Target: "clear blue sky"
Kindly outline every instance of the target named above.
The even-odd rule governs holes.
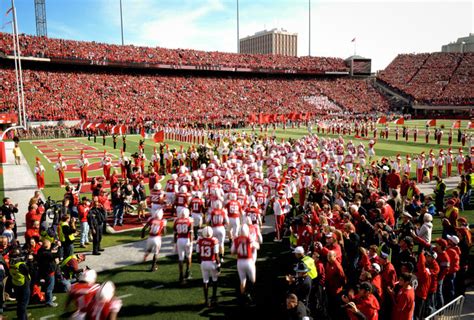
[[[473,1],[412,1],[400,0],[396,1],[372,0],[360,1],[344,0],[312,0],[312,55],[346,57],[353,53],[354,47],[350,40],[356,37],[357,53],[373,59],[373,70],[382,69],[399,53],[439,51],[442,44],[453,41],[474,31]],[[128,44],[236,52],[236,0],[123,0],[125,44]],[[113,43],[120,43],[120,29],[119,0],[46,0],[48,31],[50,37]],[[240,0],[240,37],[252,34],[265,28],[281,27],[299,34],[298,55],[308,55],[308,0]],[[35,34],[34,0],[16,0],[20,32]],[[12,18],[4,14],[10,6],[10,0],[0,0],[1,15],[0,26]],[[10,26],[6,26],[2,31],[10,31]]]

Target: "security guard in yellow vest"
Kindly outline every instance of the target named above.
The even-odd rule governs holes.
[[[30,281],[31,279],[28,268],[21,254],[19,249],[14,249],[10,254],[10,265],[9,272],[11,277],[14,290],[16,294],[17,304],[17,318],[21,320],[27,319],[27,307],[29,303],[31,293],[30,290]]]
[[[313,258],[309,257],[304,254],[304,248],[300,246],[297,246],[293,252],[298,260],[306,265],[307,268],[309,269],[307,273],[309,277],[313,280],[317,277],[318,273],[317,274],[317,269],[314,262]]]
[[[74,279],[76,275],[80,274],[83,270],[79,268],[79,263],[85,261],[85,255],[83,254],[74,254],[72,255],[67,257],[61,262],[59,266],[62,273],[65,278],[65,279],[70,280]]]
[[[68,257],[74,254],[74,242],[75,238],[74,233],[76,232],[74,219],[71,221],[70,215],[64,215],[61,219],[61,221],[58,227],[58,237],[60,242],[63,249],[63,257]]]

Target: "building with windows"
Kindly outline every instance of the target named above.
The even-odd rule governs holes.
[[[474,33],[470,33],[468,37],[462,37],[458,38],[456,42],[453,42],[442,46],[442,52],[446,52],[449,53],[453,52],[458,53],[470,52],[474,52]]]
[[[252,54],[274,54],[290,56],[297,56],[297,33],[291,33],[286,30],[274,28],[270,30],[266,30],[258,32],[253,35],[240,39],[239,53]]]

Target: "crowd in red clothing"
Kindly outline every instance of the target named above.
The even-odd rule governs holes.
[[[466,53],[438,53],[408,54],[404,54],[398,55],[386,69],[379,74],[378,78],[393,88],[401,91],[411,96],[416,103],[420,103],[434,105],[472,105],[474,102],[474,53],[470,52]]]
[[[276,55],[258,55],[203,51],[187,49],[171,49],[133,46],[128,44],[124,46],[100,43],[47,38],[27,35],[21,35],[19,40],[21,52],[25,56],[89,60],[97,63],[104,62],[163,64],[175,66],[222,67],[260,69],[274,69],[308,71],[323,73],[327,71],[349,71],[343,59],[328,57],[299,57]],[[9,54],[13,52],[12,39],[11,35],[6,33],[0,33],[0,51]]]
[[[103,73],[31,70],[25,69],[24,73],[25,102],[29,120],[67,120],[86,119],[90,120],[134,122],[137,118],[153,120],[160,122],[208,122],[225,120],[230,122],[245,121],[250,114],[257,113],[287,114],[293,112],[309,112],[313,114],[326,114],[339,108],[356,113],[384,112],[388,110],[388,102],[367,80],[353,79],[322,80],[310,79],[262,78],[236,78],[172,76],[119,73]],[[15,85],[15,75],[13,69],[3,69],[0,73],[0,105],[4,106],[2,111],[14,110],[17,100]]]

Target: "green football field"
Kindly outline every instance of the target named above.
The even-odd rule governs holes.
[[[286,288],[281,277],[286,273],[291,262],[291,254],[286,243],[272,243],[272,234],[264,237],[265,241],[260,251],[257,266],[257,284],[254,289],[256,298],[256,307],[248,308],[240,308],[237,300],[238,280],[235,259],[227,254],[220,279],[218,292],[219,304],[216,308],[208,309],[202,306],[203,298],[199,265],[195,262],[192,267],[193,279],[184,286],[179,286],[177,258],[173,256],[160,260],[158,272],[148,273],[149,265],[139,264],[101,273],[98,281],[113,280],[117,287],[117,295],[122,297],[123,307],[119,317],[123,319],[221,319],[252,318],[265,315],[265,319],[276,319],[280,314]],[[391,124],[390,138],[386,140],[378,140],[375,149],[378,157],[392,157],[399,153],[403,156],[407,153],[419,153],[433,149],[436,155],[439,149],[447,149],[447,133],[448,129],[444,129],[444,137],[441,145],[437,145],[432,136],[428,145],[424,143],[423,131],[425,121],[406,121],[409,127],[417,126],[420,130],[418,142],[414,143],[411,136],[407,144],[404,140],[395,141],[393,129],[395,125]],[[64,192],[59,186],[58,177],[53,167],[55,162],[49,163],[44,153],[40,152],[31,141],[23,141],[20,145],[29,165],[33,168],[36,155],[40,158],[46,169],[46,184],[45,195],[60,200]],[[42,317],[55,318],[67,318],[70,313],[62,307],[65,300],[65,294],[57,293],[59,308],[46,308],[40,305],[31,305],[29,311],[35,320]],[[73,138],[74,143],[81,144],[95,148],[85,152],[102,152],[105,148],[107,152],[118,157],[122,142],[118,139],[117,150],[113,150],[111,138],[107,136],[106,147],[102,146],[102,138],[98,137],[96,144],[86,138]],[[103,243],[108,246],[140,240],[138,230],[105,236]],[[298,138],[307,134],[307,129],[302,127],[298,129],[276,130],[277,139]],[[138,151],[138,142],[142,137],[129,135],[127,139],[127,155]],[[147,139],[145,145],[146,156],[150,160],[155,144],[151,139]],[[441,235],[439,218],[435,218],[433,239]],[[14,303],[7,303],[6,317],[14,319]],[[460,214],[467,217],[471,223],[474,218],[474,211],[465,211]],[[171,148],[178,148],[181,144],[187,148],[185,143],[167,141]],[[452,121],[438,121],[438,126],[443,125],[447,128],[451,127]],[[79,150],[60,152],[64,155],[79,155]],[[453,150],[458,149],[457,135],[453,136]],[[354,143],[362,142],[367,145],[367,140],[358,140],[351,137]],[[101,175],[103,170],[100,169],[88,175]],[[77,177],[78,173],[70,173],[65,177]],[[92,163],[99,161],[98,157],[88,160]],[[467,122],[463,121],[461,127],[465,128]],[[51,140],[46,140],[46,145]],[[67,163],[73,164],[74,160]],[[466,146],[464,153],[468,151]]]

